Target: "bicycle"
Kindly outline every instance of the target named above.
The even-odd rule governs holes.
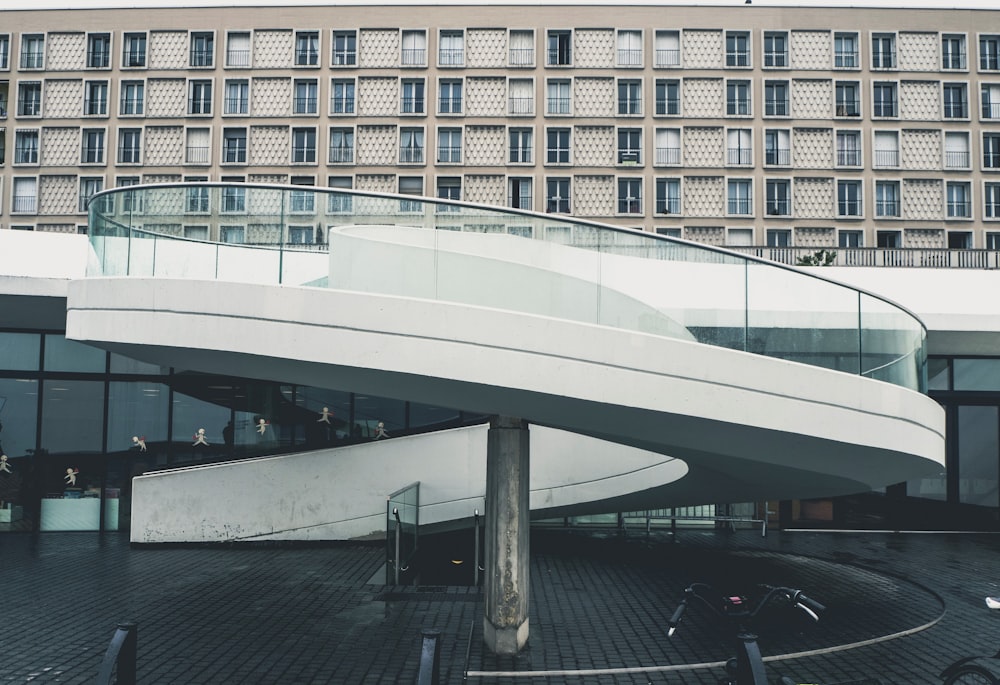
[[[1000,685],[1000,680],[990,670],[975,662],[981,659],[987,659],[1000,660],[1000,650],[995,654],[989,657],[984,655],[965,657],[949,665],[939,676],[943,680],[945,685]],[[1000,597],[986,597],[986,606],[993,611],[1000,611]]]

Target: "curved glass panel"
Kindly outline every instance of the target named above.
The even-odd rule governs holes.
[[[552,215],[427,198],[299,186],[191,183],[116,188],[100,194],[123,201],[90,202],[90,238],[95,250],[90,275],[199,278],[329,288],[434,299],[596,324],[735,349],[867,376],[922,391],[926,388],[926,330],[914,315],[889,301],[804,271],[673,238]]]

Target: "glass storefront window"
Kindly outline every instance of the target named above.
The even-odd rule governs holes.
[[[945,358],[928,358],[928,386],[929,390],[950,390],[949,359]]]
[[[958,411],[958,442],[959,446],[958,473],[959,498],[961,503],[990,507],[997,507],[1000,503],[998,496],[998,483],[1000,483],[1000,424],[997,406],[959,406]]]
[[[106,355],[105,351],[68,339],[61,335],[50,334],[45,336],[45,346],[44,369],[49,372],[54,371],[85,372],[103,373],[105,371]]]
[[[411,402],[409,410],[409,420],[411,428],[419,428],[451,424],[457,422],[461,419],[461,412],[457,410],[441,407]]]
[[[347,441],[350,437],[350,433],[352,410],[350,393],[340,391],[309,387],[297,387],[295,394],[295,405],[302,412],[307,446],[316,447]]]
[[[4,370],[25,371],[23,370],[36,371],[39,367],[41,334],[0,332],[0,369]]]
[[[204,393],[201,397],[177,391],[173,393],[172,457],[174,463],[186,463],[216,460],[230,455],[234,444],[232,428],[232,411],[229,405],[232,399],[231,387],[227,384],[222,388],[212,385],[203,387]],[[223,390],[224,400],[219,397],[219,390]]]
[[[954,391],[1000,391],[1000,359],[971,359],[955,358],[953,362],[954,384]]]
[[[357,394],[354,398],[355,402],[354,411],[354,424],[352,428],[352,439],[359,440],[368,440],[392,437],[400,431],[406,428],[406,403],[402,401],[389,399],[366,395]]]
[[[0,457],[0,531],[33,530],[34,503],[29,494],[33,479],[34,465],[31,455],[35,452],[37,419],[38,381],[29,379],[0,379],[0,455],[7,456],[5,460]]]
[[[142,375],[166,375],[170,369],[132,359],[115,353],[111,353],[110,358],[110,369],[111,373],[131,374]]]

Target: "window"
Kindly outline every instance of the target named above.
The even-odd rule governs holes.
[[[331,84],[331,114],[355,114],[355,83],[354,79],[334,79]]]
[[[515,116],[530,116],[534,114],[533,100],[534,88],[533,82],[529,79],[511,79],[508,81],[509,97],[509,103],[508,114]]]
[[[236,80],[227,80],[225,86],[224,114],[229,115],[246,115],[249,111],[249,82],[243,78]]]
[[[751,129],[729,129],[727,132],[727,165],[736,165],[743,166],[752,165],[752,133]]]
[[[971,190],[969,182],[949,182],[946,184],[947,206],[946,216],[949,218],[971,218]]]
[[[789,112],[789,86],[788,81],[765,81],[765,116],[788,116]]]
[[[311,190],[292,190],[289,197],[289,208],[292,213],[313,213],[315,210],[315,191]],[[292,176],[290,180],[290,185],[301,186],[314,186],[315,184],[313,177],[307,176]],[[301,244],[303,241],[299,239],[298,243]]]
[[[834,68],[851,69],[858,68],[859,64],[858,53],[858,37],[857,33],[834,33]]]
[[[898,218],[900,215],[900,187],[898,181],[876,181],[875,188],[875,216],[878,218]]]
[[[399,159],[400,163],[411,163],[422,164],[425,162],[424,151],[424,132],[422,128],[400,128],[400,154]]]
[[[764,136],[765,154],[764,164],[772,166],[787,166],[791,164],[790,149],[790,131],[782,129],[767,129]]]
[[[876,231],[876,246],[880,248],[887,248],[892,249],[901,247],[901,236],[899,231]]]
[[[791,232],[786,229],[768,229],[766,232],[766,243],[768,247],[782,248],[791,246]]]
[[[661,68],[680,67],[680,35],[679,31],[665,31],[657,31],[655,35],[655,66]]]
[[[356,31],[334,31],[332,42],[332,58],[334,66],[355,66],[357,63],[357,56]]]
[[[632,165],[643,163],[641,145],[642,129],[623,128],[618,130],[617,137],[617,164]]]
[[[442,177],[437,179],[437,198],[445,200],[452,200],[457,201],[461,200],[461,179],[457,177]],[[439,207],[439,211],[449,211],[454,208],[449,207]]]
[[[10,39],[9,34],[0,34],[0,70],[5,71],[9,69]]]
[[[460,80],[442,80],[439,84],[439,105],[438,112],[444,114],[460,114],[463,110],[463,82]]]
[[[525,129],[511,128],[509,131],[509,154],[508,161],[511,163],[532,163],[533,157],[532,151],[533,147],[533,133],[531,129]],[[567,144],[567,156],[568,154],[568,142]]]
[[[983,155],[983,169],[1000,169],[1000,133],[983,133],[982,147]]]
[[[768,179],[766,183],[766,215],[771,216],[789,216],[791,213],[790,200],[790,181],[786,179]]]
[[[617,65],[620,67],[638,67],[642,66],[642,32],[638,30],[618,30],[617,37]]]
[[[617,213],[621,214],[638,215],[642,215],[642,179],[636,178],[618,178],[617,205]]]
[[[508,178],[508,207],[517,209],[530,210],[533,208],[532,186],[532,180],[529,176],[528,178]]]
[[[947,70],[962,70],[966,69],[966,60],[965,35],[947,34],[943,34],[941,39],[942,53],[942,69]]]
[[[426,66],[426,35],[424,31],[411,31],[402,31],[401,41],[402,45],[401,60],[401,66]]]
[[[106,81],[87,81],[85,85],[84,114],[88,116],[106,116],[108,112],[107,104],[108,94],[108,85]]]
[[[572,35],[571,31],[565,30],[550,30],[547,34],[547,59],[546,64],[550,66],[568,66],[572,64]]]
[[[245,128],[224,128],[223,136],[222,163],[245,164],[247,160],[247,132]]]
[[[336,164],[354,163],[354,132],[353,128],[331,128],[330,133],[329,162]]]
[[[838,202],[837,212],[838,216],[847,217],[862,217],[861,204],[861,181],[849,181],[841,180],[837,182]]]
[[[189,93],[188,114],[195,115],[207,115],[211,114],[212,104],[212,82],[209,80],[193,80],[189,82]]]
[[[42,84],[39,82],[18,83],[18,116],[41,116],[41,104]]]
[[[638,115],[642,113],[641,100],[642,81],[629,79],[629,80],[622,79],[618,81],[618,115]]]
[[[546,164],[568,164],[570,160],[570,129],[566,128],[552,128],[547,130],[546,135]]]
[[[14,178],[12,192],[12,213],[25,214],[33,214],[37,212],[37,179],[33,178]]]
[[[789,66],[788,57],[788,36],[787,32],[769,32],[764,32],[764,66],[774,68],[783,68]]]
[[[334,191],[328,195],[327,207],[327,211],[331,213],[338,213],[351,212],[353,207],[352,196],[349,194]],[[350,176],[345,177],[341,176],[332,176],[328,178],[328,187],[339,190],[351,189],[353,184],[353,180]]]
[[[39,161],[39,132],[36,130],[17,130],[15,134],[15,147],[14,164],[37,165]]]
[[[895,35],[886,33],[872,33],[872,69],[896,69]]]
[[[129,191],[120,195],[122,199],[122,211],[126,213],[141,213],[144,208],[144,192]],[[127,187],[139,185],[141,181],[140,177],[136,176],[121,176],[116,179],[116,187]]]
[[[102,129],[83,129],[81,137],[82,141],[82,145],[81,164],[104,164],[105,160],[105,131]]]
[[[242,213],[246,211],[246,188],[235,186],[226,186],[222,188],[221,196],[222,204],[221,211],[227,213]],[[223,177],[222,181],[227,181],[227,177]]]
[[[981,35],[979,41],[979,67],[981,71],[995,71],[1000,70],[1000,35]]]
[[[421,114],[425,113],[425,87],[423,79],[405,79],[401,81],[401,113],[406,114]]]
[[[22,34],[21,39],[20,67],[22,70],[35,69],[42,69],[44,64],[44,35],[40,34]]]
[[[292,163],[316,163],[316,131],[312,128],[292,128]]]
[[[981,83],[982,119],[1000,119],[1000,83]]]
[[[737,81],[732,80],[727,82],[727,115],[734,116],[747,116],[751,114],[750,95],[750,82],[742,80]]]
[[[967,93],[967,88],[965,83],[944,83],[943,91],[944,118],[954,118],[963,119],[968,118]]]
[[[680,192],[680,179],[670,178],[657,178],[655,183],[656,191],[656,205],[655,210],[656,214],[676,215],[680,214],[681,195]]]
[[[992,250],[1000,250],[1000,233],[986,233],[986,248]]]
[[[984,200],[985,204],[984,211],[984,217],[994,219],[1000,218],[1000,183],[992,183],[986,183],[984,187]],[[991,249],[996,249],[1000,248],[1000,244],[994,239],[994,245]]]
[[[437,163],[460,163],[462,155],[461,129],[446,128],[438,130],[438,146]]]
[[[945,169],[966,169],[970,168],[970,157],[969,136],[968,132],[962,131],[950,132],[944,132]]]
[[[210,32],[192,32],[190,42],[190,66],[195,67],[211,67],[214,63],[214,34]]]
[[[843,248],[859,248],[863,246],[863,232],[854,230],[842,230],[838,232],[838,247]]]
[[[960,250],[971,249],[973,245],[973,237],[971,232],[959,231],[947,231],[947,245],[949,249]]]
[[[566,115],[570,114],[570,80],[560,79],[558,80],[549,80],[547,83],[547,106],[546,113],[552,115]]]
[[[837,131],[836,136],[836,160],[837,166],[861,166],[861,139],[860,132],[856,131]]]
[[[836,104],[836,115],[839,117],[860,117],[860,91],[858,82],[852,81],[838,81],[835,86]]]
[[[655,83],[655,109],[657,115],[680,115],[680,82],[676,79],[658,79]]]
[[[110,67],[111,37],[110,33],[95,33],[87,35],[87,51],[86,64],[87,68],[96,69],[106,69]]]
[[[671,129],[656,129],[655,163],[658,165],[679,165],[681,162],[681,144],[680,129],[673,128]]]
[[[874,131],[874,137],[873,158],[872,162],[874,167],[879,168],[895,168],[899,166],[899,140],[897,131]]]
[[[464,33],[460,30],[441,30],[439,37],[439,66],[462,66],[464,63]]]
[[[400,176],[398,180],[398,193],[404,195],[423,196],[423,177],[404,177]],[[418,200],[401,200],[399,204],[399,210],[402,212],[421,212],[423,208],[423,203]]]
[[[297,79],[294,83],[294,88],[295,92],[293,110],[294,114],[316,114],[318,110],[317,99],[318,84],[316,80],[312,79]]]
[[[548,178],[546,181],[546,213],[559,213],[568,214],[570,211],[570,179],[566,178]]]
[[[135,116],[144,114],[144,83],[140,81],[122,81],[120,85],[120,115],[125,116]]]
[[[206,128],[191,128],[186,130],[186,140],[185,163],[190,164],[206,164],[210,163],[210,129]]]
[[[185,213],[208,213],[210,210],[210,198],[209,187],[205,186],[192,186],[185,188]],[[203,181],[208,179],[186,177],[185,182]]]
[[[897,117],[896,84],[893,82],[877,82],[873,84],[873,117]]]
[[[219,230],[219,235],[221,243],[234,244],[243,244],[245,241],[245,227],[241,225],[220,225]]]
[[[515,67],[529,67],[534,65],[534,33],[530,30],[510,30],[509,45],[508,66]]]
[[[725,63],[727,67],[746,67],[750,66],[750,36],[748,32],[740,31],[727,31],[725,36],[726,50],[726,58]]]
[[[297,31],[295,35],[295,53],[294,64],[297,66],[317,66],[319,55],[319,36],[318,32],[312,31]]]
[[[226,64],[227,67],[241,68],[246,68],[251,66],[251,48],[250,33],[246,32],[232,32],[227,35]]]
[[[123,58],[122,67],[139,68],[146,66],[146,33],[125,33],[123,37]]]
[[[731,215],[748,215],[752,214],[752,181],[748,179],[730,179],[727,184],[728,190],[728,196],[727,213]]]
[[[120,164],[139,164],[141,161],[141,129],[119,129],[117,162]]]

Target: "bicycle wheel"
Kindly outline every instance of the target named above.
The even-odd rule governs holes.
[[[980,666],[973,664],[969,664],[963,666],[953,673],[944,681],[944,685],[1000,685],[1000,681],[988,670]]]

